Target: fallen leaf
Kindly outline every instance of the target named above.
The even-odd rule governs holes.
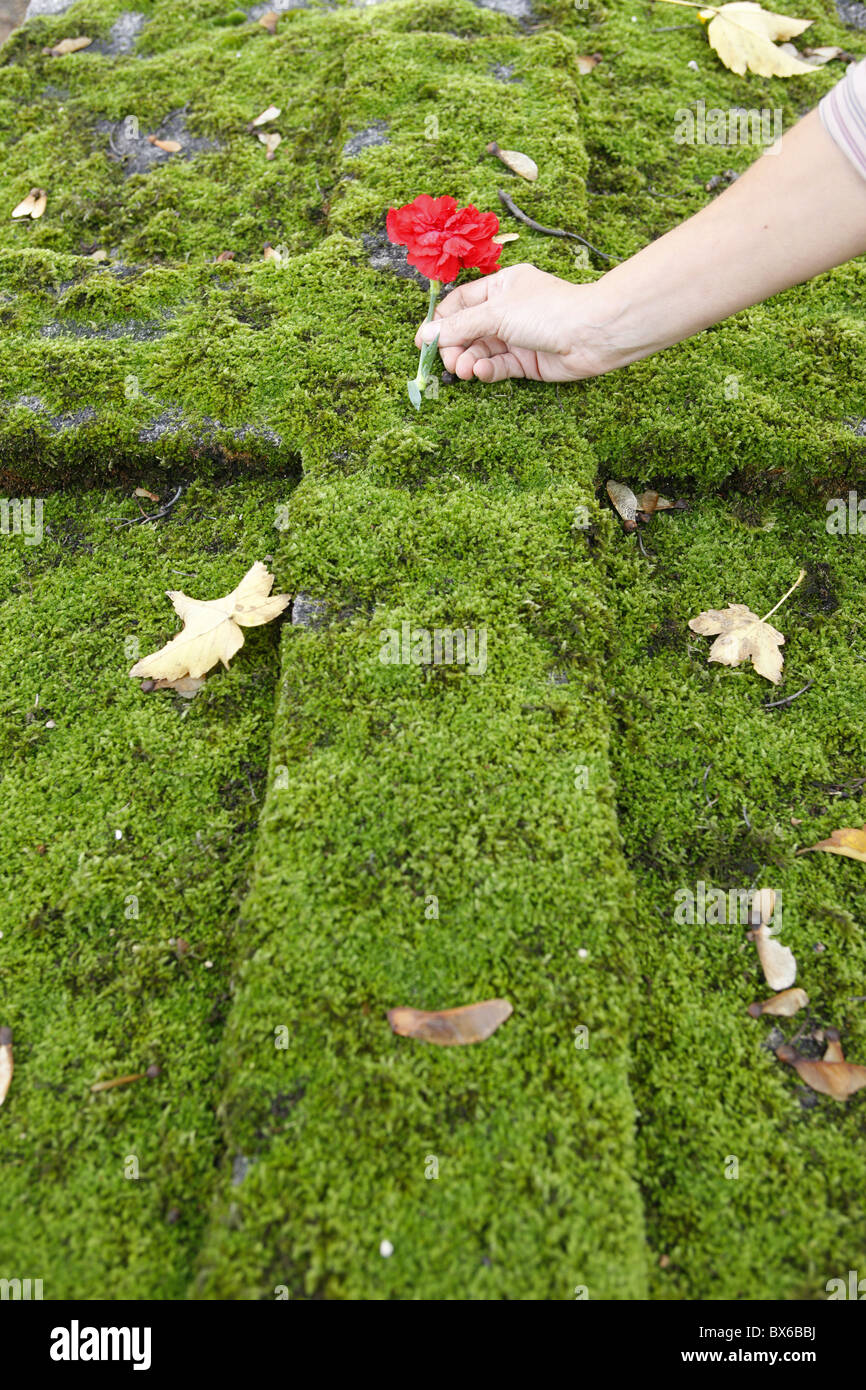
[[[528,181],[535,181],[538,177],[538,167],[532,159],[521,152],[501,149],[495,141],[487,145],[487,152],[498,157],[503,164],[514,172]]]
[[[100,248],[90,254],[88,258],[97,263],[103,262],[109,259],[108,253],[103,249]]]
[[[798,854],[816,851],[822,851],[856,859],[862,862],[866,862],[866,825],[860,828],[846,827],[832,831],[829,839],[818,842],[815,845],[797,850]]]
[[[709,651],[708,660],[731,666],[738,665],[749,658],[757,672],[773,683],[780,683],[783,663],[780,647],[785,641],[784,635],[766,621],[796,589],[807,573],[802,569],[796,582],[767,614],[760,618],[744,605],[732,604],[725,610],[708,610],[689,621],[689,629],[701,635],[719,635]]]
[[[52,47],[44,47],[42,51],[43,55],[59,57],[78,51],[90,45],[93,41],[90,37],[84,36],[64,39]]]
[[[519,233],[513,232],[504,232],[496,235],[491,238],[494,244],[503,245],[519,239]]]
[[[828,1046],[822,1059],[818,1060],[801,1057],[792,1045],[784,1044],[776,1050],[777,1058],[795,1068],[801,1080],[812,1089],[841,1102],[845,1101],[858,1090],[866,1086],[866,1066],[852,1064],[845,1061],[835,1030],[827,1030]]]
[[[602,53],[596,53],[588,55],[578,55],[576,59],[579,75],[586,75],[592,71],[602,59]]]
[[[205,677],[194,677],[186,675],[175,680],[161,679],[143,681],[141,688],[144,693],[160,690],[169,689],[173,690],[184,698],[192,698],[205,684]]]
[[[808,996],[802,988],[788,988],[774,995],[768,1000],[751,1004],[748,1008],[748,1012],[754,1019],[765,1014],[778,1017],[791,1017],[807,1005],[809,1001]]]
[[[637,499],[631,489],[625,485],[612,480],[607,482],[606,489],[611,502],[621,519],[625,530],[634,531],[637,525],[637,513],[639,509]]]
[[[227,250],[218,254],[215,258],[215,263],[224,263],[234,261],[236,253],[232,250]]]
[[[764,10],[753,0],[739,0],[715,7],[696,4],[689,0],[667,0],[672,3],[698,9],[701,21],[707,23],[708,41],[726,67],[741,76],[750,71],[757,75],[787,77],[815,71],[811,64],[778,49],[775,42],[790,40],[809,28],[813,21],[799,19]]]
[[[270,260],[278,264],[282,264],[283,260],[282,254],[269,243],[265,243],[263,249],[263,259]]]
[[[278,131],[265,133],[261,132],[258,135],[258,140],[266,146],[266,158],[273,159],[277,148],[282,141],[282,137]]]
[[[30,217],[35,220],[43,216],[47,203],[47,198],[44,190],[39,188],[32,188],[30,192],[13,210],[11,214],[12,218]]]
[[[829,62],[837,60],[857,61],[856,57],[839,46],[819,46],[814,48],[810,47],[803,50],[803,57],[814,66],[822,66]]]
[[[205,601],[192,598],[179,591],[166,591],[176,611],[184,623],[183,631],[160,650],[137,662],[130,672],[130,676],[174,682],[185,676],[200,677],[220,661],[226,666],[244,643],[243,627],[262,625],[276,618],[290,602],[290,594],[271,595],[274,577],[261,562],[256,562],[232,592],[218,599]]]
[[[140,1079],[153,1079],[160,1075],[160,1068],[156,1065],[150,1065],[145,1072],[130,1074],[93,1084],[90,1089],[92,1093],[97,1093],[134,1082]]]
[[[159,502],[159,496],[142,487],[135,487],[133,494],[135,497],[146,498],[154,502]]]
[[[253,127],[257,127],[279,117],[281,113],[281,108],[272,105],[267,108],[256,118],[251,123]]]
[[[167,153],[176,153],[181,151],[183,147],[181,143],[175,140],[159,138],[151,134],[148,138],[149,143],[154,146]]]
[[[279,15],[274,11],[268,11],[259,18],[258,24],[265,28],[270,34],[275,34]]]
[[[12,1030],[8,1027],[1,1027],[0,1032],[0,1106],[4,1102],[10,1086],[14,1070],[12,1042]]]
[[[649,489],[636,498],[636,505],[638,510],[650,516],[657,511],[676,509],[678,505],[655,492]]]
[[[786,990],[795,983],[797,969],[796,960],[789,948],[785,947],[771,931],[769,925],[776,908],[776,893],[770,889],[760,889],[753,894],[750,909],[750,924],[752,929],[749,934],[755,943],[760,963],[769,987],[774,990]]]
[[[442,1011],[425,1011],[407,1007],[393,1008],[387,1015],[393,1033],[443,1046],[472,1044],[488,1039],[513,1012],[512,1004],[502,999],[494,999]]]

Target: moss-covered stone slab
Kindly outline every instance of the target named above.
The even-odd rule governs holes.
[[[173,636],[177,624],[163,589],[182,587],[207,598],[228,591],[246,569],[248,554],[266,555],[281,487],[249,483],[215,490],[194,485],[162,523],[121,525],[139,515],[131,500],[114,492],[74,499],[51,494],[18,534],[6,523],[0,538],[0,604],[4,637],[0,671],[0,783],[4,851],[0,876],[0,1013],[14,1034],[15,1074],[2,1122],[4,1216],[0,1228],[0,1269],[38,1271],[46,1299],[176,1299],[184,1296],[208,1215],[219,1136],[217,1062],[236,947],[237,907],[243,897],[265,785],[272,706],[278,671],[275,629],[250,632],[241,661],[211,679],[191,702],[167,692],[146,693],[127,674],[133,660]],[[92,1094],[96,1082],[143,1071],[160,1066],[160,1077]]]
[[[195,1296],[223,1298],[639,1298],[645,1291],[645,1246],[634,1159],[634,1112],[625,1042],[635,1004],[633,901],[616,834],[603,699],[604,606],[589,531],[572,524],[578,507],[594,512],[591,494],[577,483],[517,494],[460,485],[408,494],[359,476],[327,485],[304,483],[293,496],[277,564],[344,617],[283,633],[283,668],[255,877],[242,911],[243,949],[223,1059],[224,1182],[201,1258]],[[495,996],[508,998],[515,1012],[491,1039],[477,1046],[440,1048],[392,1036],[385,1016],[391,1007],[443,1008]],[[381,658],[408,632],[460,631],[481,663]],[[239,1182],[231,1162],[239,1154],[247,1165]]]

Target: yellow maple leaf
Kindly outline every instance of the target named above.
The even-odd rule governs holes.
[[[701,5],[688,0],[665,0],[699,10],[699,18],[707,24],[708,41],[726,67],[740,75],[750,72],[767,77],[787,77],[815,72],[815,66],[776,47],[776,42],[786,42],[805,31],[813,22],[767,11],[752,0],[738,0],[718,6]]]
[[[262,562],[256,562],[232,592],[216,600],[201,600],[192,598],[179,591],[165,591],[184,624],[183,631],[159,650],[137,662],[130,672],[130,676],[169,681],[175,681],[187,676],[197,678],[202,676],[221,660],[225,667],[245,642],[242,627],[262,625],[277,617],[291,600],[287,594],[270,595],[274,579]]]
[[[781,679],[783,658],[780,648],[785,640],[784,635],[766,621],[794,591],[805,576],[806,571],[801,571],[797,581],[770,611],[761,618],[743,604],[729,604],[726,610],[707,610],[689,621],[689,628],[700,635],[716,635],[716,639],[709,651],[708,660],[735,667],[749,658],[757,672],[777,685]]]

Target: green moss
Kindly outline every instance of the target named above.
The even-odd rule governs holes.
[[[329,485],[303,484],[294,496],[278,559],[297,585],[328,598],[335,619],[321,630],[287,632],[267,798],[253,889],[243,908],[245,950],[225,1045],[223,1109],[229,1154],[244,1154],[252,1168],[239,1186],[227,1178],[201,1262],[198,1296],[268,1299],[281,1284],[299,1298],[573,1298],[580,1284],[594,1297],[640,1298],[645,1284],[641,1219],[632,1172],[633,1113],[624,1047],[633,1001],[630,885],[623,876],[613,817],[605,725],[599,698],[603,606],[585,532],[571,527],[575,508],[593,501],[579,484],[503,498],[462,484],[405,494],[359,477]],[[385,1013],[400,1003],[436,1009],[496,995],[511,999],[516,1013],[483,1047],[442,1050],[391,1036]],[[403,624],[485,631],[488,656],[483,675],[461,666],[382,664],[382,632]],[[377,1253],[383,1238],[396,1247],[391,1261]],[[589,1028],[588,1048],[576,1045],[579,1025]]]
[[[670,1262],[654,1279],[653,1296],[668,1298],[824,1298],[826,1281],[863,1261],[863,1108],[808,1093],[766,1047],[774,1023],[789,1037],[799,1028],[839,1027],[850,1060],[866,1059],[866,1024],[860,999],[866,958],[861,867],[849,860],[795,853],[840,826],[863,823],[862,791],[840,799],[864,772],[862,600],[866,563],[862,537],[827,535],[827,509],[817,499],[799,509],[781,501],[753,521],[771,529],[746,530],[724,506],[699,499],[690,513],[657,519],[647,543],[658,561],[649,567],[624,538],[609,575],[618,633],[610,676],[610,702],[620,724],[611,744],[623,841],[638,887],[637,950],[646,987],[634,1052],[634,1082],[641,1119],[638,1162],[652,1248]],[[698,882],[724,890],[770,886],[782,892],[782,940],[794,950],[810,1010],[793,1020],[750,1019],[745,1008],[770,994],[742,925],[676,924],[677,890],[697,891]],[[748,668],[726,669],[706,662],[709,642],[688,632],[688,619],[706,608],[742,601],[764,614],[795,580],[802,565],[810,577],[773,619],[786,635],[784,683],[776,690]],[[764,704],[792,695],[811,680],[813,686],[788,706],[766,711]]]
[[[0,729],[4,851],[0,882],[0,1015],[15,1034],[15,1077],[3,1110],[4,1219],[0,1233],[0,1270],[43,1278],[45,1298],[176,1298],[182,1296],[205,1221],[220,1133],[215,1122],[217,1054],[226,1007],[240,900],[263,792],[276,669],[276,628],[257,630],[227,673],[215,673],[191,703],[167,693],[144,694],[126,675],[137,653],[153,650],[176,632],[176,620],[161,590],[180,586],[202,597],[224,593],[271,543],[275,499],[286,489],[247,486],[215,491],[195,484],[163,523],[117,528],[116,517],[137,515],[131,500],[113,492],[77,500],[54,495],[44,499],[43,542],[26,546],[23,535],[0,536],[0,577],[4,642],[0,673]],[[93,1082],[143,1070],[153,1063],[162,1067],[160,1078],[93,1095]],[[190,953],[180,960],[170,941],[186,939]]]
[[[862,1106],[806,1097],[764,1045],[771,1025],[744,1012],[765,990],[741,928],[675,924],[675,892],[698,885],[783,888],[785,929],[811,1000],[808,1027],[838,1025],[851,1058],[864,1061],[862,891],[856,864],[794,851],[862,815],[862,557],[855,537],[829,537],[823,503],[863,478],[863,262],[851,263],[627,372],[565,388],[526,383],[445,385],[417,417],[404,395],[425,295],[419,283],[372,266],[388,207],[429,190],[497,209],[500,186],[541,223],[577,230],[617,260],[706,203],[712,176],[746,167],[755,151],[676,143],[678,112],[693,105],[781,109],[786,127],[839,76],[829,68],[785,83],[733,76],[714,59],[701,26],[655,35],[662,7],[541,5],[532,29],[462,0],[291,11],[272,37],[221,0],[153,1],[133,55],[44,57],[42,46],[76,32],[105,37],[123,4],[89,0],[13,35],[0,67],[0,206],[44,185],[49,209],[39,222],[0,222],[0,488],[13,497],[50,489],[42,545],[0,536],[4,629],[0,698],[6,856],[0,878],[0,1008],[16,1032],[16,1078],[3,1112],[6,1208],[0,1262],[46,1272],[46,1297],[310,1298],[570,1298],[574,1297],[811,1298],[862,1258]],[[268,553],[282,588],[327,601],[324,626],[262,630],[189,707],[126,681],[128,637],[154,648],[175,630],[163,588],[217,594]],[[740,600],[766,612],[803,565],[810,579],[783,610],[787,694],[815,682],[788,707],[772,711],[756,674],[711,667],[686,622],[701,609]],[[396,1003],[439,1008],[501,993],[516,1013],[483,1047],[439,1050],[392,1036],[384,1015]],[[381,632],[403,626],[485,629],[488,670],[381,663]],[[608,476],[689,495],[691,511],[655,520],[645,561],[593,495]],[[128,177],[108,146],[126,116],[146,135],[180,115],[197,146]],[[501,257],[590,282],[606,264],[523,227]],[[118,529],[131,482],[170,489],[192,484],[164,524]],[[538,183],[520,181],[484,151],[491,138],[537,158]],[[850,42],[826,0],[812,0],[813,43]],[[247,125],[271,102],[283,140],[271,162]],[[91,1083],[156,1061],[161,1077],[93,1097]],[[583,77],[577,55],[601,51],[603,62]],[[194,949],[181,961],[167,942],[181,934]]]

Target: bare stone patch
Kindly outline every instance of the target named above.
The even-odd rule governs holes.
[[[82,52],[86,55],[96,53],[109,56],[120,56],[130,54],[134,52],[137,39],[148,21],[144,14],[134,11],[124,11],[112,26],[106,39],[98,39]]]
[[[251,20],[257,21],[268,12],[279,14],[285,13],[296,9],[303,9],[308,7],[307,0],[267,0],[267,3],[261,3],[257,4],[245,12]]]
[[[12,404],[16,407],[26,409],[43,418],[51,431],[56,434],[79,426],[88,423],[97,417],[94,407],[84,407],[75,411],[56,416],[50,415],[45,404],[40,397],[35,396],[21,395]]]
[[[861,3],[857,0],[836,0],[836,10],[841,21],[848,27],[861,30],[866,30],[866,4]]]
[[[54,16],[64,14],[76,0],[29,0],[25,15],[25,21],[35,17],[44,16]]]
[[[497,63],[492,65],[489,70],[491,74],[497,81],[514,84],[523,82],[523,78],[513,76],[514,70],[514,65]]]
[[[251,425],[227,426],[212,417],[204,416],[195,424],[194,435],[200,442],[207,442],[223,431],[239,441],[250,438],[263,440],[278,448],[282,442],[281,436],[269,426],[255,426]],[[167,407],[151,422],[140,429],[137,437],[140,443],[158,443],[162,438],[175,436],[190,428],[190,422],[179,407]]]
[[[532,7],[531,0],[473,0],[479,7],[496,11],[513,19],[524,21],[535,17]]]
[[[354,157],[369,147],[386,145],[390,143],[388,136],[388,123],[381,119],[373,122],[366,128],[359,131],[350,130],[350,137],[343,146],[342,154],[344,158]]]
[[[304,592],[299,592],[294,598],[291,609],[291,625],[314,629],[322,627],[327,619],[327,605],[325,601],[316,599]]]
[[[125,177],[147,173],[153,168],[173,159],[190,159],[196,154],[220,148],[218,144],[205,138],[192,136],[187,129],[185,108],[171,113],[155,131],[143,131],[135,118],[126,117],[117,122],[99,121],[96,129],[108,132],[110,154],[122,164]],[[183,147],[179,152],[170,153],[151,143],[150,134],[164,141],[175,141]]]
[[[53,321],[40,327],[40,335],[44,338],[75,338],[79,339],[96,338],[107,340],[130,338],[139,341],[160,339],[168,330],[157,321],[128,320],[111,322],[98,327],[70,322]]]

